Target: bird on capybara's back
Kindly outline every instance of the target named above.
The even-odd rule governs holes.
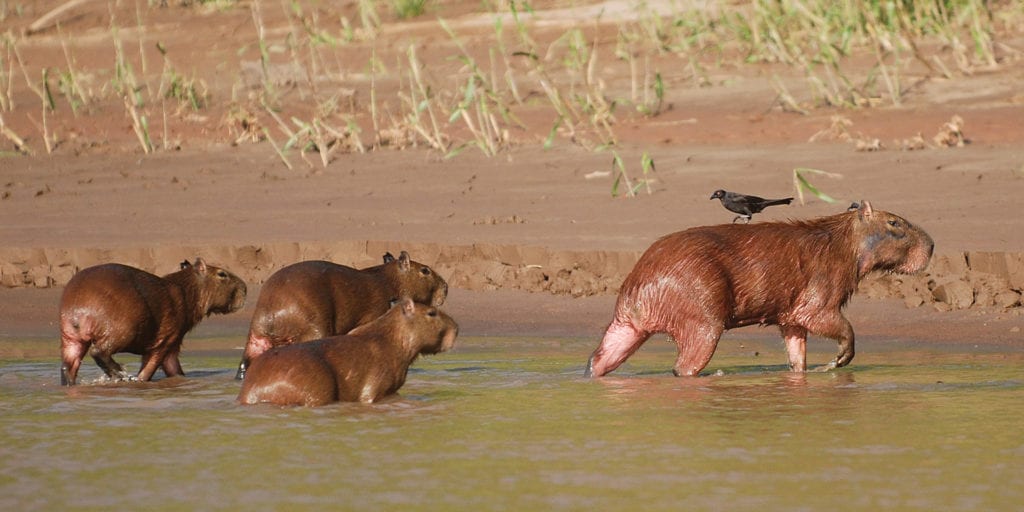
[[[779,325],[785,342],[792,371],[806,371],[806,337],[810,333],[838,340],[839,352],[829,367],[846,366],[854,357],[854,331],[842,311],[861,279],[874,270],[913,274],[926,268],[935,246],[928,233],[899,216],[875,209],[864,200],[857,209],[812,220],[698,227],[664,236],[649,247],[624,281],[618,297],[612,322],[588,363],[585,374],[598,377],[613,371],[655,333],[667,331],[679,348],[673,373],[683,376],[697,375],[710,361],[723,330],[752,324]]]
[[[407,297],[398,302],[382,316],[345,334],[309,342],[275,347],[252,360],[238,397],[239,403],[249,405],[264,403],[283,405],[317,406],[339,401],[371,403],[397,392],[405,382],[409,366],[422,354],[433,354],[449,350],[454,344],[459,328],[452,318],[435,307],[416,303]]]
[[[397,259],[388,252],[383,258],[383,264],[363,269],[358,269],[326,261],[304,261],[287,266],[274,273],[263,285],[253,313],[248,338],[236,378],[243,379],[250,361],[272,347],[308,341],[348,332],[358,326],[368,323],[386,312],[393,302],[401,297],[409,297],[415,302],[438,306],[442,305],[447,295],[448,286],[444,279],[428,266],[412,260],[407,252],[402,251]]]

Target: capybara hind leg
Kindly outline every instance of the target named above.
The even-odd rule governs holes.
[[[273,347],[273,341],[268,336],[250,332],[249,337],[244,350],[242,359],[237,370],[235,379],[239,380],[243,380],[248,369],[254,359],[268,350]],[[289,343],[284,343],[278,343],[281,345]]]
[[[676,376],[695,376],[707,366],[715,351],[724,327],[718,327],[711,325],[705,325],[695,329],[672,330],[670,334],[676,342],[678,350],[678,355],[673,371]]]
[[[784,338],[791,371],[796,372],[806,372],[806,346],[807,330],[799,326],[782,326],[780,329]]]
[[[585,372],[586,377],[600,377],[614,370],[640,347],[646,341],[650,334],[638,330],[631,325],[616,319],[609,326],[598,348],[594,351],[589,360]]]
[[[61,366],[61,385],[68,386],[72,386],[76,384],[77,374],[89,343],[81,341],[74,337],[62,333],[61,348],[62,365]]]

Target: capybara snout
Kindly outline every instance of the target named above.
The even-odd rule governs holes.
[[[678,354],[674,370],[675,375],[694,376],[708,364],[724,330],[752,324],[778,325],[785,342],[792,371],[806,371],[806,337],[810,333],[838,340],[839,352],[828,366],[840,368],[855,357],[853,328],[841,312],[862,278],[874,271],[914,273],[926,268],[935,246],[927,232],[896,215],[873,209],[867,200],[843,213],[814,220],[696,227],[660,238],[644,253],[622,285],[613,317],[600,344],[590,357],[585,374],[599,377],[614,370],[654,333],[667,332],[677,344]]]
[[[193,263],[183,262],[179,271],[160,277],[127,265],[107,264],[83,269],[70,280],[61,297],[60,320],[62,361],[61,384],[74,386],[83,357],[88,353],[108,377],[123,379],[129,376],[112,357],[115,353],[126,352],[142,355],[142,365],[136,378],[148,381],[157,369],[162,369],[168,377],[184,374],[178,358],[183,337],[205,317],[213,313],[224,314],[236,311],[244,305],[247,285],[240,279],[226,270],[208,264],[200,258]]]

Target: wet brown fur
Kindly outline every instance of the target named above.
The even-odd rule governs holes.
[[[592,355],[586,373],[598,377],[614,370],[653,333],[668,332],[676,342],[680,352],[675,367],[676,375],[695,375],[707,365],[723,330],[751,324],[779,325],[787,346],[791,367],[798,372],[806,369],[805,346],[807,332],[838,340],[841,349],[831,366],[846,366],[854,356],[854,331],[841,312],[862,278],[873,270],[912,273],[922,270],[930,259],[934,243],[927,233],[898,216],[873,209],[864,201],[859,209],[813,220],[699,227],[668,235],[655,242],[642,256],[621,287],[613,319],[602,343]]]
[[[183,337],[206,316],[213,313],[226,314],[242,308],[246,294],[246,285],[242,280],[223,269],[208,265],[200,258],[193,263],[184,262],[180,271],[160,277],[129,266],[118,264],[106,264],[83,269],[72,278],[63,292],[60,305],[60,321],[62,362],[61,383],[74,386],[83,356],[88,352],[108,377],[123,379],[130,377],[112,357],[115,353],[126,352],[142,355],[142,365],[137,376],[142,381],[149,380],[158,367],[168,376],[184,375],[178,358]]]
[[[242,404],[270,403],[280,405],[319,406],[338,401],[372,403],[397,392],[405,382],[408,369],[420,354],[432,354],[446,351],[453,346],[459,328],[452,318],[435,307],[416,303],[404,298],[381,317],[346,334],[304,343],[272,348],[253,360],[242,385],[238,400]]]
[[[243,357],[236,378],[244,378],[248,364],[254,358],[273,347],[308,341],[348,332],[354,328],[372,321],[387,311],[393,301],[401,297],[409,297],[419,303],[440,306],[446,298],[448,286],[444,279],[429,267],[411,260],[407,252],[402,251],[398,259],[385,253],[384,264],[360,270],[326,261],[306,261],[287,266],[273,274],[263,286],[256,304]]]

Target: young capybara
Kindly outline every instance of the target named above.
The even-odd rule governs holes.
[[[695,376],[709,363],[723,330],[753,324],[780,325],[792,371],[806,371],[805,345],[808,332],[837,340],[840,352],[828,367],[843,367],[854,358],[854,331],[841,311],[863,277],[875,270],[912,274],[924,269],[933,253],[933,242],[927,233],[897,215],[874,209],[864,200],[857,209],[815,220],[698,227],[661,237],[643,254],[622,285],[611,324],[588,362],[586,376],[602,376],[612,371],[637,350],[652,333],[667,332],[677,344],[678,354],[673,373],[680,376]]]
[[[452,318],[435,307],[416,303],[404,297],[380,317],[345,334],[304,343],[274,347],[253,360],[242,385],[238,399],[241,404],[268,403],[282,405],[318,406],[338,401],[371,403],[396,392],[404,384],[409,367],[420,354],[435,354],[452,348],[459,328]]]
[[[183,337],[206,316],[213,313],[224,314],[236,311],[244,305],[247,285],[240,279],[226,270],[207,264],[199,257],[194,263],[183,262],[179,271],[160,277],[130,266],[118,264],[107,264],[86,268],[74,275],[63,292],[60,305],[61,348],[62,356],[61,385],[74,385],[84,355],[88,352],[103,371],[111,378],[126,379],[130,376],[111,356],[116,353],[127,352],[143,356],[137,380],[148,381],[159,366],[168,377],[184,374],[178,359]]]
[[[402,251],[396,260],[389,252],[383,256],[384,264],[360,270],[326,261],[304,261],[287,266],[274,273],[262,287],[251,322],[248,340],[235,378],[243,379],[250,361],[272,347],[308,341],[345,333],[360,325],[368,323],[386,312],[393,302],[400,297],[409,297],[415,302],[437,306],[442,305],[447,295],[448,286],[444,279],[429,267],[411,260],[407,252]]]

